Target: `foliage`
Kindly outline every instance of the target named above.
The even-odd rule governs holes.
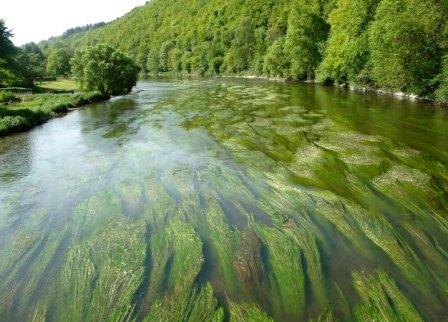
[[[90,103],[102,101],[105,97],[99,93],[84,93],[82,94],[36,94],[24,97],[18,103],[16,99],[11,103],[7,105],[0,102],[0,136],[27,130],[60,114],[68,111],[68,109]],[[10,94],[2,94],[5,92],[0,92],[0,96],[4,95],[8,97],[11,102]]]
[[[12,93],[9,91],[3,90],[1,91],[0,92],[0,103],[9,103],[13,102],[17,100],[17,97]]]
[[[441,35],[440,30],[446,20],[443,6],[439,0],[381,0],[369,31],[369,40],[373,79],[377,85],[388,90],[409,92],[421,95],[426,95],[434,92],[432,85],[433,79],[437,74],[433,73],[440,70],[442,54],[441,47]]]
[[[0,20],[0,87],[15,86],[33,87],[36,80],[41,79],[44,75],[44,63],[45,59],[43,53],[36,44],[32,43],[24,45],[22,48],[16,48],[11,41],[12,34],[6,27],[3,20]]]
[[[104,95],[120,95],[129,93],[135,85],[138,77],[139,69],[137,65],[128,56],[108,45],[99,44],[95,46],[90,46],[86,48],[78,50],[75,54],[72,60],[72,71],[74,78],[79,82],[81,90],[92,91],[98,91]]]
[[[227,74],[242,74],[278,76],[295,80],[315,80],[380,88],[390,91],[404,91],[432,97],[440,83],[437,77],[442,73],[442,58],[447,49],[447,6],[436,0],[360,0],[285,0],[277,1],[203,0],[189,0],[187,5],[181,0],[169,1],[155,0],[133,10],[124,16],[99,28],[83,30],[60,38],[55,38],[42,43],[43,47],[63,46],[70,50],[101,42],[114,45],[134,58],[142,70],[152,74],[166,73],[206,75]]]
[[[320,67],[318,72],[320,80],[330,79],[340,84],[347,83],[369,83],[369,72],[368,68],[369,64],[368,27],[374,17],[375,10],[379,0],[341,0],[335,10],[330,13],[329,20],[331,28],[325,52],[325,57]]]
[[[70,71],[70,57],[65,49],[61,48],[54,48],[50,49],[47,55],[47,60],[46,71],[47,75],[54,76],[63,76],[65,77],[69,75]]]
[[[17,48],[13,44],[10,38],[13,36],[12,32],[7,28],[4,21],[0,18],[0,87],[13,86],[18,84],[18,78],[13,71],[14,63],[14,56],[17,52]]]
[[[440,84],[437,90],[436,91],[436,98],[440,101],[448,101],[448,55],[445,55],[443,62],[443,68],[441,73],[438,77],[438,81]]]
[[[288,26],[285,41],[285,52],[291,65],[291,68],[287,76],[293,79],[314,79],[314,75],[315,71],[322,59],[324,44],[327,38],[329,27],[322,12],[325,1],[317,0],[294,0],[291,4],[290,13],[288,19]]]

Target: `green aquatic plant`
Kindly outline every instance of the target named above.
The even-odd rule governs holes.
[[[239,322],[251,321],[256,322],[273,322],[274,320],[267,313],[260,309],[257,305],[246,303],[230,303],[230,309],[229,307],[230,315],[230,321]]]
[[[145,253],[145,226],[134,224],[126,224],[123,220],[105,225],[103,231],[95,236],[74,245],[68,252],[65,263],[62,268],[57,289],[57,295],[60,299],[55,309],[55,318],[74,321],[83,320],[115,320],[119,321],[130,320],[135,306],[133,297],[142,281],[143,275],[143,265]]]
[[[237,230],[232,230],[225,221],[225,215],[216,201],[209,200],[208,208],[205,217],[204,229],[208,229],[208,236],[212,251],[216,256],[219,266],[219,271],[222,276],[227,291],[231,294],[235,294],[239,290],[239,285],[233,264],[236,249],[240,242],[241,238],[241,232]]]
[[[327,307],[328,303],[326,292],[325,281],[322,265],[320,251],[318,247],[318,234],[316,234],[316,227],[304,218],[296,225],[291,219],[283,225],[282,230],[299,246],[306,264],[306,272],[310,281],[310,289],[316,306],[322,308]]]
[[[142,210],[142,205],[143,201],[142,191],[141,187],[137,184],[129,182],[121,182],[117,185],[116,189],[121,199],[121,202],[123,209],[124,214],[130,217],[135,218],[140,217]]]
[[[274,317],[291,316],[297,317],[304,315],[305,303],[305,278],[301,258],[301,253],[300,249],[289,236],[277,228],[273,227],[272,228],[259,225],[255,225],[256,231],[262,241],[266,251],[267,261],[267,270],[270,290],[269,295]]]
[[[207,284],[201,287],[197,286],[195,281],[203,264],[202,243],[198,236],[190,225],[174,219],[165,229],[153,235],[150,240],[152,259],[151,279],[148,294],[148,299],[152,304],[144,321],[223,321],[223,311],[218,305],[211,286]]]
[[[177,321],[196,321],[219,322],[224,321],[224,311],[218,304],[216,299],[213,294],[213,290],[209,283],[200,288],[192,286],[188,289],[183,290],[182,292],[169,297],[158,299],[153,303],[144,321],[151,322],[166,321],[164,322]]]
[[[88,238],[102,230],[109,223],[118,219],[122,216],[122,210],[119,198],[110,191],[105,191],[92,196],[81,203],[74,209],[72,219],[73,223],[72,227],[74,236],[78,238]]]
[[[409,106],[406,102],[339,91],[335,89],[254,81],[220,80],[141,84],[151,90],[131,94],[122,102],[98,105],[72,114],[28,135],[0,139],[0,162],[6,165],[0,187],[0,319],[27,321],[33,320],[208,321],[268,321],[401,320],[418,321],[416,313],[423,319],[436,321],[445,316],[448,290],[447,203],[448,179],[445,134],[446,123],[438,112],[421,112],[417,102],[403,114],[400,105]],[[61,123],[74,141],[63,139],[53,128]],[[46,178],[50,164],[53,176]]]
[[[355,287],[360,296],[361,300],[356,309],[356,317],[357,321],[404,321],[424,321],[412,303],[398,288],[393,280],[384,271],[380,270],[373,274],[369,274],[365,272],[353,272],[353,278]]]
[[[41,307],[48,298],[48,290],[51,284],[54,280],[54,275],[58,268],[58,257],[60,252],[64,247],[64,243],[68,235],[67,229],[63,228],[50,233],[46,236],[40,237],[33,243],[29,251],[16,258],[13,265],[9,267],[7,275],[3,274],[0,286],[0,315],[7,320],[14,319],[11,315],[12,305],[18,308],[16,314],[25,320],[34,314],[37,310],[43,313],[47,309]],[[40,250],[38,258],[34,255]]]

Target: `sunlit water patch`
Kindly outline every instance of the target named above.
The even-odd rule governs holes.
[[[444,110],[421,103],[367,95],[311,85],[296,85],[250,80],[140,81],[134,94],[74,111],[28,132],[0,139],[0,321],[297,321],[320,320],[393,321],[444,321],[448,313],[448,114]]]

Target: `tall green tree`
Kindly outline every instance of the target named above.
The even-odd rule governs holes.
[[[36,80],[42,79],[45,75],[46,63],[46,59],[42,51],[36,43],[32,42],[24,45],[20,48],[20,52],[17,57],[18,64],[20,65],[24,80],[28,85],[33,85]]]
[[[129,93],[135,85],[137,81],[140,69],[130,57],[118,50],[108,45],[99,44],[95,46],[90,46],[80,50],[76,51],[72,61],[72,73],[74,77],[79,83],[82,90],[91,91],[98,91],[104,95],[121,95]]]
[[[376,8],[380,0],[339,0],[337,4],[337,8],[331,12],[328,19],[331,26],[331,29],[323,61],[319,68],[318,76],[321,80],[330,79],[338,83],[370,83],[369,57],[370,53],[369,48],[369,27],[374,18],[375,14]]]
[[[234,38],[231,46],[226,55],[224,59],[224,63],[227,71],[232,73],[239,72],[246,70],[249,66],[251,60],[253,56],[254,35],[251,18],[246,16],[240,19],[240,21],[234,33]]]
[[[288,74],[290,69],[289,59],[285,53],[284,44],[285,46],[285,41],[284,37],[280,37],[275,40],[272,46],[270,46],[264,60],[264,71],[267,75],[275,77],[282,77]]]
[[[15,64],[14,57],[18,52],[11,39],[13,35],[11,31],[6,27],[4,20],[0,19],[0,87],[10,86],[20,82],[20,78],[15,74],[14,70]]]
[[[54,48],[49,51],[47,59],[46,73],[51,76],[62,76],[67,77],[70,73],[70,57],[65,49],[61,48]]]
[[[288,26],[285,41],[285,52],[290,62],[290,70],[287,76],[293,79],[297,79],[301,80],[308,79],[314,79],[315,71],[322,59],[324,44],[328,35],[329,27],[325,20],[324,13],[324,6],[325,1],[321,0],[293,0],[291,6],[288,22]]]
[[[158,73],[162,72],[162,68],[161,67],[159,50],[157,49],[151,49],[147,57],[147,60],[146,69],[148,73],[157,75]]]
[[[379,87],[394,91],[401,91],[414,93],[420,95],[427,95],[435,90],[433,81],[441,67],[443,53],[440,46],[443,28],[446,18],[442,1],[436,0],[382,0],[376,12],[375,19],[369,30],[369,45],[373,79]]]

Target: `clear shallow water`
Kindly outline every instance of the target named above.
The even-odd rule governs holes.
[[[137,93],[75,111],[24,134],[0,138],[0,321],[123,320],[179,320],[290,321],[324,318],[340,320],[444,321],[448,313],[448,112],[430,105],[315,86],[243,80],[140,81]]]

